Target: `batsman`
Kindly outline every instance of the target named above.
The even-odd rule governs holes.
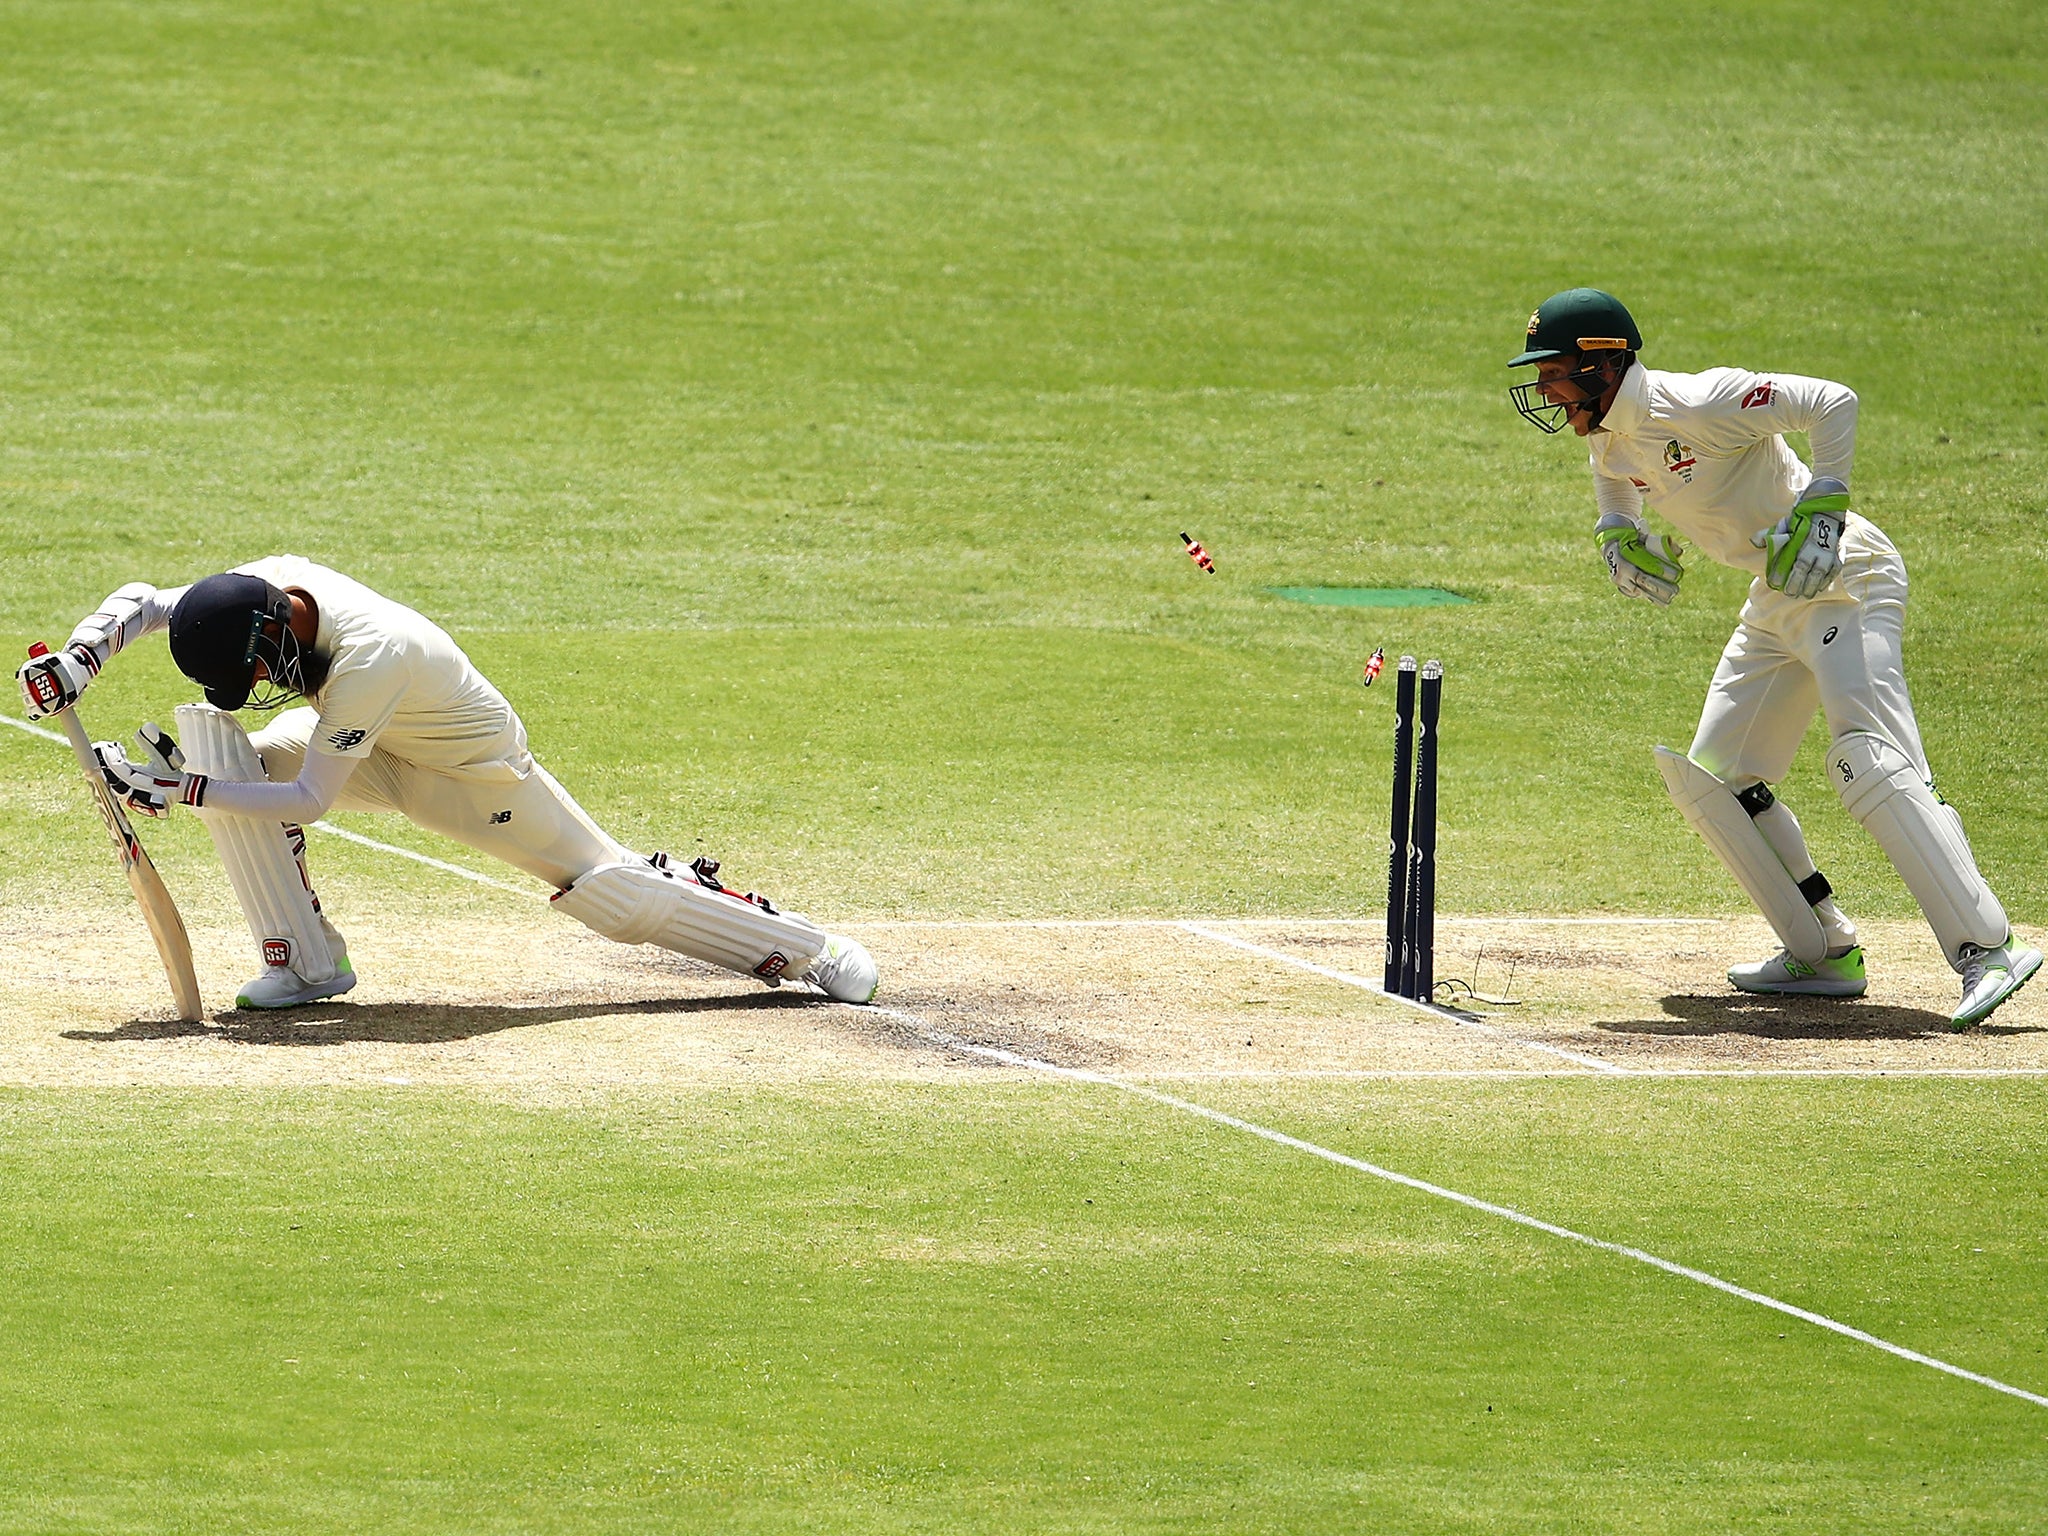
[[[264,963],[236,999],[240,1007],[286,1009],[349,991],[357,978],[342,935],[321,908],[305,869],[302,827],[334,809],[396,813],[553,884],[555,907],[611,940],[660,946],[775,985],[788,979],[841,1002],[868,1003],[877,991],[877,968],[864,948],[758,896],[729,890],[708,858],[680,868],[664,854],[638,855],[607,834],[532,757],[521,719],[441,627],[346,576],[297,556],[274,555],[172,590],[137,582],[121,587],[76,627],[64,649],[28,661],[17,674],[31,719],[69,707],[116,654],[139,638],[166,629],[174,663],[208,700],[176,711],[185,746],[147,725],[137,737],[137,757],[108,741],[93,748],[110,787],[136,811],[159,816],[180,803],[198,812],[216,843]],[[278,714],[248,735],[234,716],[245,709]]]
[[[1773,957],[1732,967],[1728,980],[1743,992],[1857,997],[1867,990],[1866,963],[1856,930],[1809,854],[1797,819],[1770,787],[1785,777],[1818,708],[1827,717],[1827,775],[1847,810],[1875,839],[1914,896],[1962,985],[1955,1028],[1981,1023],[2041,968],[2042,953],[2016,944],[2003,907],[1980,873],[1958,815],[1933,786],[1901,659],[1908,584],[1903,559],[1883,532],[1850,507],[1858,398],[1846,385],[1816,378],[1722,367],[1693,375],[1644,368],[1642,336],[1624,304],[1601,290],[1577,287],[1543,301],[1510,368],[1534,365],[1537,376],[1510,389],[1515,409],[1548,434],[1569,426],[1588,446],[1597,510],[1595,539],[1613,584],[1627,597],[1669,605],[1681,585],[1683,545],[1649,529],[1646,504],[1709,558],[1751,574],[1753,583],[1712,679],[1696,735],[1686,755],[1656,747],[1657,762],[1675,803],[1770,921],[1782,947]],[[1785,443],[1788,431],[1809,434],[1811,467]]]

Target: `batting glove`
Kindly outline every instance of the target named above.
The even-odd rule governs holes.
[[[145,725],[136,737],[143,761],[130,760],[121,746],[113,742],[94,743],[93,750],[110,791],[136,812],[153,817],[164,816],[173,802],[195,807],[202,805],[208,781],[206,776],[184,772],[182,754],[173,740],[154,725]]]
[[[1758,531],[1751,539],[1752,546],[1766,551],[1766,585],[1795,598],[1812,598],[1834,578],[1841,565],[1840,545],[1849,505],[1848,487],[1835,477],[1814,478],[1791,513],[1772,526]]]
[[[1668,606],[1676,595],[1683,571],[1680,561],[1684,548],[1679,540],[1648,532],[1623,513],[1610,512],[1603,515],[1596,526],[1596,538],[1615,587],[1626,596]]]
[[[97,657],[88,647],[76,646],[32,658],[17,669],[17,677],[30,719],[38,719],[74,705],[101,665]]]

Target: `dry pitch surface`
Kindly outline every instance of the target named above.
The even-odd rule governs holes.
[[[1726,964],[1773,948],[1759,920],[1635,921],[1458,918],[1441,922],[1439,972],[1521,1000],[1516,1007],[1470,1006],[1468,1019],[1419,1010],[1313,969],[1377,978],[1382,934],[1377,924],[1283,920],[1069,923],[847,924],[878,956],[885,1007],[858,1009],[767,989],[658,951],[613,946],[536,904],[505,897],[503,913],[346,921],[361,982],[346,999],[266,1016],[226,1008],[253,963],[240,926],[206,917],[192,927],[201,985],[218,1011],[200,1025],[172,1020],[154,952],[137,915],[115,907],[7,912],[0,931],[0,1082],[24,1085],[462,1084],[518,1093],[837,1078],[944,1079],[992,1070],[991,1063],[933,1037],[947,1035],[1070,1066],[1156,1081],[1212,1077],[1679,1071],[2048,1072],[2048,982],[2010,1002],[1990,1026],[1959,1036],[1946,1028],[1957,984],[1922,926],[1900,923],[1865,928],[1874,981],[1868,998],[1851,1003],[1746,998],[1726,986]]]

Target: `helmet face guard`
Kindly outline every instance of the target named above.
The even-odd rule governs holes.
[[[1519,414],[1547,434],[1554,434],[1564,429],[1574,405],[1592,408],[1597,426],[1600,415],[1599,402],[1608,385],[1604,370],[1604,359],[1597,359],[1589,364],[1582,358],[1580,368],[1553,381],[1531,380],[1513,385],[1509,391],[1511,402]],[[1554,383],[1566,383],[1578,386],[1583,398],[1569,403],[1550,400],[1542,391]]]
[[[275,641],[259,632],[255,650],[255,660],[263,661],[266,677],[255,682],[246,707],[261,711],[271,711],[294,699],[316,691],[324,680],[328,669],[327,660],[300,641],[292,630],[289,621],[289,601],[287,597],[286,616]]]
[[[225,573],[196,582],[178,602],[171,615],[169,640],[174,662],[187,677],[201,686],[209,703],[227,712],[249,707],[267,711],[318,688],[326,677],[327,661],[300,642],[291,629],[292,601],[284,591],[253,575]],[[261,662],[266,676],[257,680],[256,663]]]

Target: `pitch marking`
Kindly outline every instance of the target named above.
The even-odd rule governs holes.
[[[61,744],[67,744],[67,738],[59,734],[36,725],[28,721],[9,716],[0,715],[0,721],[15,728],[42,739]]]
[[[1178,928],[1189,922],[1223,925],[1229,924],[1302,927],[1381,928],[1384,920],[1373,918],[1305,918],[1239,915],[1186,918],[920,919],[874,919],[863,925],[870,928],[913,926],[944,929],[1007,929]],[[1437,926],[1535,927],[1542,926],[1657,927],[1710,927],[1725,924],[1731,919],[1715,917],[1691,918],[1627,916],[1605,917],[1524,917],[1483,915],[1475,916],[1438,916]]]
[[[2047,1397],[1892,1342],[1840,1321],[1633,1247],[1590,1236],[1511,1208],[1410,1176],[1146,1086],[1085,1069],[1060,1066],[1003,1049],[974,1043],[932,1027],[916,1015],[895,1009],[870,1005],[867,1010],[906,1022],[936,1044],[998,1062],[1070,1080],[1110,1087],[1226,1126],[1308,1155],[1556,1237],[1638,1262],[1867,1345],[1900,1358],[2048,1409]]]
[[[1382,983],[1295,957],[1284,952],[1209,928],[1192,921],[1176,925],[1192,934],[1329,978],[1455,1023],[1460,1026],[1529,1049],[1556,1056],[1592,1070],[1613,1075],[1630,1075],[1629,1070],[1601,1059],[1576,1053],[1555,1046],[1506,1033],[1464,1012],[1386,992]]]

